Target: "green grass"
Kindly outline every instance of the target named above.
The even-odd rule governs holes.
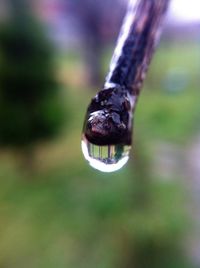
[[[21,175],[16,169],[10,170],[1,166],[4,176],[1,176],[1,191],[0,210],[1,216],[0,233],[1,237],[0,246],[0,261],[1,267],[78,267],[93,267],[97,261],[97,267],[115,267],[115,262],[121,258],[121,244],[125,236],[129,240],[138,243],[148,241],[152,243],[158,240],[161,245],[175,244],[185,227],[184,212],[182,205],[182,190],[173,183],[160,183],[152,184],[149,189],[152,206],[145,208],[136,207],[134,200],[135,176],[129,168],[111,176],[97,174],[88,168],[76,165],[75,169],[64,168],[56,170],[31,178],[31,182],[27,177]],[[172,208],[171,201],[174,204]]]

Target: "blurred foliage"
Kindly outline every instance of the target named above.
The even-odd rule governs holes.
[[[11,16],[8,20],[0,25],[0,120],[1,124],[0,135],[0,144],[13,146],[30,145],[39,140],[49,138],[55,135],[63,124],[64,116],[64,110],[61,104],[60,87],[59,83],[56,81],[54,61],[54,54],[53,49],[42,27],[23,5],[23,1],[16,1],[11,1],[13,9]]]
[[[15,168],[11,170],[4,165],[1,169],[1,186],[0,190],[1,218],[0,230],[1,238],[0,246],[1,252],[0,263],[2,267],[48,267],[71,267],[78,268],[85,267],[89,268],[95,267],[148,267],[191,267],[186,265],[185,258],[181,258],[179,246],[182,242],[182,236],[187,226],[183,204],[183,189],[174,182],[162,182],[154,180],[148,188],[149,202],[147,206],[142,208],[135,200],[137,186],[136,182],[144,179],[139,175],[135,175],[131,166],[113,175],[101,174],[89,169],[81,159],[76,157],[72,164],[68,163],[66,167],[61,167],[42,174],[30,183],[25,178],[22,174],[17,173]]]
[[[180,43],[168,44],[164,43],[156,53],[150,68],[136,111],[136,122],[140,127],[140,135],[145,138],[145,133],[148,132],[148,138],[155,141],[161,140],[184,146],[199,130],[200,115],[199,98],[199,92],[198,88],[199,78],[198,72],[199,64],[199,45],[195,42],[187,41],[180,47]],[[173,82],[175,80],[170,81],[170,87],[166,86],[165,81],[169,73],[173,73],[176,78],[178,75],[177,70],[181,72],[182,71],[184,75],[181,79],[187,79],[187,83],[183,83],[178,90]]]

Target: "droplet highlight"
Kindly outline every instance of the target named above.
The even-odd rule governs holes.
[[[86,137],[83,135],[81,146],[82,146],[82,151],[85,158],[93,168],[103,172],[113,172],[118,170],[122,168],[127,162],[129,158],[129,154],[131,147],[132,146],[122,144],[108,145],[97,145],[92,143],[88,141]]]

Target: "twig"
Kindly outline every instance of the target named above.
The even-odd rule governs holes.
[[[124,146],[131,145],[132,131],[132,122],[134,109],[151,59],[155,48],[159,40],[163,18],[166,12],[169,0],[139,0],[135,1],[131,0],[127,12],[110,65],[110,70],[108,74],[103,88],[92,100],[88,108],[85,120],[83,140],[87,145],[88,151],[88,155],[84,154],[88,160],[89,157],[97,159],[107,164],[112,164],[117,161],[115,152],[111,157],[109,153],[106,157],[94,156],[90,149],[92,144],[100,146],[108,146],[110,151],[110,146]]]

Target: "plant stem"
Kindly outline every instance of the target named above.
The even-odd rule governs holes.
[[[143,80],[144,80],[149,64],[156,46],[159,40],[163,19],[166,12],[169,0],[141,0],[133,1],[131,0],[129,4],[127,14],[125,18],[110,65],[110,70],[106,79],[104,89],[112,87],[117,85],[125,87],[131,94],[137,97],[139,95]]]

